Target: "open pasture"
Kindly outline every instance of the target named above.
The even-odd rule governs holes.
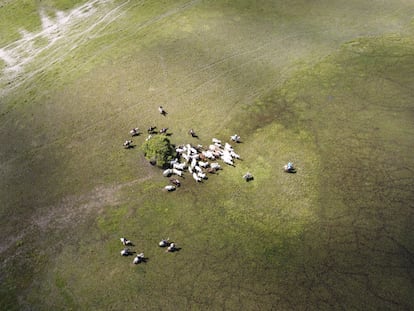
[[[0,0],[0,282],[0,310],[117,310],[124,308],[135,310],[295,310],[312,309],[345,310],[412,309],[414,240],[411,231],[413,224],[414,66],[414,7],[411,1],[210,1],[10,1]],[[242,159],[197,185],[187,173],[179,190],[169,193],[161,190],[168,182],[160,170],[149,165],[140,151],[148,126],[168,127],[172,143],[210,144],[212,136],[230,142],[230,135],[239,134],[243,143],[232,145]],[[144,252],[149,261],[134,266],[131,257],[121,258],[121,235],[132,239],[136,253]],[[160,239],[170,237],[181,249],[174,253],[166,253],[156,245]],[[136,147],[126,151],[121,145],[136,126],[144,133],[132,138]],[[285,174],[282,168],[289,161],[296,163],[297,174]],[[241,177],[249,170],[255,179],[247,183]],[[168,115],[160,116],[157,106],[164,106]],[[200,138],[192,138],[187,132],[192,127]]]

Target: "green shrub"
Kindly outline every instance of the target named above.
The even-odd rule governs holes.
[[[142,149],[146,158],[152,163],[150,164],[156,165],[162,168],[165,168],[170,160],[174,158],[176,154],[175,149],[171,144],[169,139],[163,135],[157,135],[144,142]]]

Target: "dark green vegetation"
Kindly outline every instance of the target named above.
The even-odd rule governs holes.
[[[169,161],[173,160],[176,155],[175,148],[171,144],[170,140],[164,135],[156,135],[150,139],[145,141],[142,146],[142,150],[145,156],[148,160],[156,165],[161,168],[167,167],[169,162]]]
[[[414,159],[411,154],[414,143],[414,25],[412,21],[414,9],[410,1],[375,2],[369,1],[297,1],[219,1],[107,2],[108,10],[120,7],[104,24],[75,40],[71,37],[98,19],[92,17],[78,22],[60,45],[40,53],[20,75],[34,76],[0,97],[0,231],[1,235],[0,310],[31,309],[117,310],[123,307],[134,310],[222,310],[344,310],[413,309],[413,251]],[[139,149],[123,150],[122,145],[132,127],[146,128],[151,125],[170,128],[172,144],[192,142],[208,145],[212,136],[225,140],[234,133],[240,134],[243,142],[234,147],[244,159],[198,185],[187,175],[178,191],[171,193],[160,191],[167,182],[158,168],[150,166]],[[20,26],[35,31],[42,25],[36,18],[36,8],[45,5],[39,1],[0,1],[0,23],[6,23],[10,36],[0,26],[0,48],[18,38]],[[150,260],[138,266],[119,255],[121,235],[130,238]],[[170,255],[157,247],[158,240],[169,236],[183,249]],[[281,167],[288,161],[294,161],[298,174],[284,174]],[[47,2],[49,12],[55,5],[62,9],[68,2]],[[256,177],[248,184],[241,177],[248,170]],[[163,118],[156,109],[162,104],[169,113]],[[193,127],[200,139],[192,139],[187,132]],[[3,19],[13,8],[15,19]],[[139,147],[146,137],[133,138]],[[69,50],[72,41],[78,46]]]

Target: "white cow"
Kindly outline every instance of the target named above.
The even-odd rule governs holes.
[[[127,248],[124,249],[120,252],[121,256],[129,256],[131,253],[129,249]]]
[[[192,175],[195,181],[196,180],[197,182],[201,182],[203,180],[197,175],[198,174],[194,172]]]
[[[177,250],[176,245],[175,247],[175,243],[171,243],[168,247],[166,251],[167,252],[173,252]]]
[[[205,173],[201,172],[200,172],[196,175],[199,175],[197,176],[203,179],[206,179],[207,177]]]
[[[238,159],[240,159],[240,155],[239,155],[233,151],[231,151],[230,154],[233,158]]]
[[[181,177],[183,173],[183,172],[177,169],[173,168],[172,171],[172,173]]]
[[[129,240],[123,237],[121,237],[120,240],[124,246],[131,245],[132,245],[132,242]]]
[[[164,177],[168,177],[172,175],[173,173],[173,169],[167,169],[163,171],[163,175]]]
[[[163,239],[157,244],[161,247],[165,247],[170,245],[169,238],[165,239]]]
[[[131,148],[132,146],[133,141],[131,140],[126,140],[123,144],[124,148],[127,149]]]
[[[234,166],[234,164],[231,158],[225,157],[223,156],[222,158],[223,162],[229,165]]]
[[[172,185],[168,185],[163,188],[168,191],[168,192],[173,191],[177,188],[176,187]]]
[[[137,254],[133,261],[134,264],[138,264],[144,261],[145,257],[144,258],[144,253],[139,253],[141,254]]]
[[[139,128],[135,128],[131,129],[129,133],[132,135],[130,136],[134,136],[139,135]]]
[[[230,135],[231,140],[238,143],[240,142],[240,136],[236,134],[235,134],[231,136]]]
[[[221,165],[220,167],[219,163],[213,162],[215,163],[211,163],[210,166],[211,168],[216,170],[221,169]]]
[[[200,161],[199,160],[198,165],[203,168],[207,168],[209,165],[209,163],[207,162]]]
[[[226,143],[225,142],[225,146],[224,149],[230,151],[234,150],[233,149],[233,148],[230,144]]]
[[[173,169],[180,170],[184,170],[186,167],[186,163],[174,163],[173,165]]]
[[[202,151],[202,155],[203,155],[207,158],[213,160],[215,159],[215,157],[211,150],[206,150],[208,151]]]

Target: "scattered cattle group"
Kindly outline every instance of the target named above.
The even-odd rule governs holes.
[[[166,252],[174,252],[179,250],[174,242],[170,242],[168,237],[167,239],[162,239],[158,244],[159,247],[166,248]],[[143,252],[141,252],[135,256],[133,260],[133,264],[138,264],[142,262],[146,262],[147,258],[145,256]],[[130,250],[129,248],[124,248],[120,253],[122,257],[123,256],[127,257],[132,255],[136,252]],[[124,246],[134,246],[132,242],[129,240],[121,236],[120,240]]]

